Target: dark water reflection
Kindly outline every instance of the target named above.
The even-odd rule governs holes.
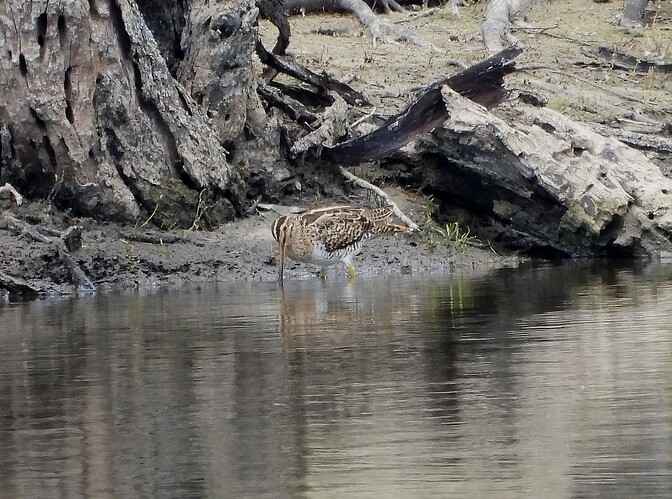
[[[281,292],[275,284],[237,284],[208,289],[0,305],[0,497],[431,497],[671,497],[672,485],[672,266],[654,264],[619,268],[596,264],[499,270],[483,276],[453,276],[347,281],[289,281]]]

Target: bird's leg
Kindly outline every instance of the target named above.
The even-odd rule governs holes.
[[[326,267],[321,267],[320,271],[319,272],[319,278],[322,279],[326,279]]]
[[[356,270],[353,264],[351,263],[349,264],[348,265],[348,270],[349,278],[350,280],[354,280],[356,276]]]

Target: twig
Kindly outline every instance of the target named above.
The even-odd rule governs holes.
[[[407,18],[397,21],[396,20],[396,24],[399,24],[411,22],[421,18],[433,15],[441,10],[438,8],[430,8],[421,13],[409,15]]]
[[[140,225],[140,229],[146,226],[151,220],[155,215],[158,209],[160,201],[163,196],[164,195],[160,195],[159,200],[156,204],[154,209],[150,216]]]
[[[573,74],[571,76],[565,71],[539,66],[531,66],[527,67],[523,66],[516,69],[519,71],[528,71],[532,69],[538,69],[570,78],[596,87],[605,92],[628,101],[636,102],[648,106],[655,106],[655,104],[639,99],[611,89],[607,87],[602,83],[592,81]]]
[[[512,24],[511,28],[516,31],[520,31],[526,33],[545,33],[549,30],[558,28],[560,24],[556,24],[546,27],[525,26],[518,24]]]
[[[363,122],[369,119],[374,116],[377,110],[377,107],[374,107],[372,111],[366,115],[358,119],[349,126],[354,129],[354,128]]]
[[[374,193],[389,205],[393,206],[394,212],[400,220],[406,224],[413,231],[418,229],[418,225],[409,218],[402,212],[394,201],[381,189],[375,186],[367,181],[356,176],[340,165],[339,170],[344,177],[355,184]]]

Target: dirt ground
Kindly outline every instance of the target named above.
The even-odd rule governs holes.
[[[601,45],[653,61],[672,60],[672,3],[659,1],[648,8],[655,13],[651,26],[640,30],[620,28],[614,21],[622,8],[621,2],[601,3],[573,0],[537,5],[527,10],[514,33],[526,47],[516,64],[525,69],[507,78],[508,88],[531,91],[548,99],[548,105],[580,119],[644,133],[669,121],[672,110],[672,76],[654,72],[642,75],[612,68],[585,55],[585,51]],[[71,255],[98,290],[166,285],[172,287],[204,282],[242,280],[273,280],[277,278],[277,246],[269,231],[276,212],[262,212],[211,231],[160,231],[144,226],[140,219],[134,228],[100,224],[91,220],[71,219],[43,204],[28,203],[17,208],[4,193],[0,198],[0,214],[5,211],[34,224],[58,228],[75,224],[83,225],[82,248]],[[487,57],[477,33],[483,18],[483,4],[459,8],[459,18],[448,5],[434,14],[404,24],[432,42],[443,52],[411,45],[372,44],[370,33],[351,16],[338,14],[317,14],[291,18],[292,34],[289,52],[301,63],[317,71],[325,71],[364,92],[375,108],[368,107],[354,110],[353,120],[374,113],[379,120],[400,110],[416,90],[458,70],[452,60],[468,66]],[[487,266],[517,265],[517,257],[496,254],[485,241],[459,248],[440,232],[440,227],[424,224],[423,229],[409,236],[403,235],[369,242],[355,262],[361,277],[378,273],[432,273]],[[75,292],[71,272],[60,257],[56,245],[0,229],[0,282],[10,276],[47,295]],[[423,225],[433,211],[430,199],[389,186],[384,186],[409,217]],[[313,278],[318,268],[290,262],[285,274],[288,279]],[[272,46],[276,30],[266,22],[261,27],[267,46]],[[327,278],[347,279],[345,268],[332,266]],[[345,30],[338,37],[316,34],[320,28]],[[397,13],[386,17],[396,22],[405,20],[408,14]],[[667,159],[661,159],[661,167],[672,170]],[[369,179],[375,178],[375,172],[368,172]]]

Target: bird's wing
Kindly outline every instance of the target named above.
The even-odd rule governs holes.
[[[332,252],[352,245],[371,236],[371,231],[375,225],[373,221],[364,215],[364,209],[338,207],[328,212],[323,212],[309,223],[306,220],[306,225],[317,232],[319,240],[323,242],[326,250]]]

